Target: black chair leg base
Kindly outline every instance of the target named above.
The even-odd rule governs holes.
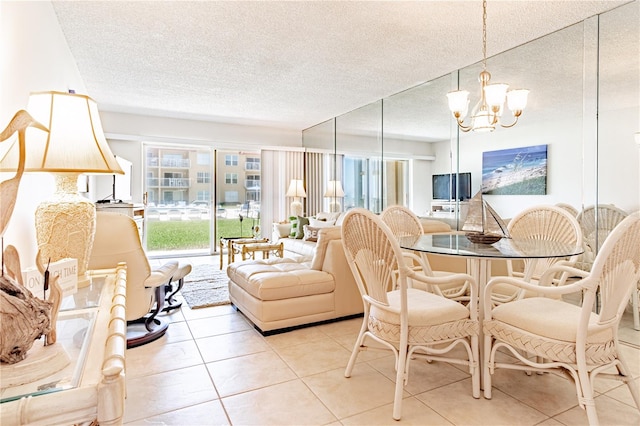
[[[141,319],[128,322],[128,324],[144,324],[148,332],[142,335],[133,337],[127,339],[127,349],[134,348],[154,341],[164,336],[170,323],[158,318],[141,318]]]
[[[126,324],[136,325],[134,324],[144,324],[147,332],[141,335],[133,337],[127,339],[127,349],[134,348],[149,343],[158,339],[166,333],[169,323],[157,317],[158,312],[162,312],[165,299],[164,285],[161,285],[155,288],[155,293],[156,307],[147,315],[138,319],[130,321]]]
[[[172,285],[170,282],[167,286],[167,295],[165,299],[165,305],[162,309],[163,312],[169,312],[176,309],[180,308],[183,302],[178,302],[174,297],[182,288],[184,284],[184,278],[178,279],[178,284],[175,289],[172,289]]]

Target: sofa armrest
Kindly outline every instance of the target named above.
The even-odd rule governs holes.
[[[323,263],[322,270],[333,275],[335,282],[335,304],[336,316],[340,317],[358,314],[362,313],[364,309],[362,298],[350,268],[347,262],[343,246],[341,239],[335,239],[328,242],[326,253]]]
[[[424,233],[447,233],[452,231],[451,226],[444,222],[439,220],[433,219],[419,218],[422,225]]]

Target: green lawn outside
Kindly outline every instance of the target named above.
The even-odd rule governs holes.
[[[209,236],[210,220],[190,220],[188,221],[148,221],[146,230],[147,234],[147,250],[152,251],[187,250],[194,249],[205,249],[209,247]],[[217,219],[217,238],[223,237],[240,236],[241,225],[239,219]],[[251,236],[251,232],[252,221],[249,219],[242,222],[242,236]]]

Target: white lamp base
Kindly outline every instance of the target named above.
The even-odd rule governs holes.
[[[78,288],[87,287],[90,283],[90,279],[87,273],[87,267],[92,248],[95,231],[96,217],[96,210],[94,204],[78,194],[77,187],[78,173],[67,173],[65,174],[56,174],[56,190],[52,199],[42,202],[36,209],[35,220],[37,241],[42,261],[45,266],[49,261],[54,262],[64,258],[75,258],[78,262]]]
[[[301,202],[299,201],[293,201],[290,206],[290,207],[291,216],[302,216],[303,214],[303,206]]]
[[[340,202],[336,200],[337,201],[330,202],[329,205],[329,212],[333,213],[342,211],[341,203]]]

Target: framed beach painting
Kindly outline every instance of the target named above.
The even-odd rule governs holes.
[[[484,152],[482,162],[482,194],[507,195],[546,195],[547,161],[547,145],[531,146]]]

